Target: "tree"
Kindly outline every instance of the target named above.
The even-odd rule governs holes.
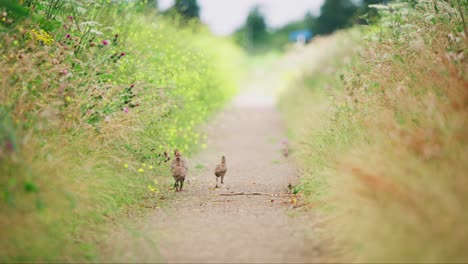
[[[188,19],[197,18],[199,18],[199,11],[200,9],[197,0],[176,0],[173,8],[180,14],[184,17]]]
[[[259,6],[255,6],[250,12],[247,18],[245,26],[247,40],[252,44],[254,45],[259,43],[265,40],[265,38],[267,35],[267,28],[264,16],[261,12]]]
[[[308,29],[313,31],[315,29],[316,19],[317,21],[316,17],[314,17],[310,11],[308,11],[305,16],[304,19],[304,23]]]
[[[357,7],[349,0],[326,0],[321,9],[321,13],[316,22],[315,29],[314,31],[319,34],[328,34],[333,32],[338,29],[345,28],[351,24],[351,20],[357,9]]]

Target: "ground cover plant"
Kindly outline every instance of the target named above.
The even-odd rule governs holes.
[[[0,0],[0,190],[2,197],[0,204],[0,261],[88,261],[98,259],[96,244],[104,224],[124,215],[146,201],[156,204],[161,196],[167,196],[168,175],[165,152],[171,155],[174,148],[179,148],[186,156],[204,146],[204,136],[195,129],[233,95],[236,89],[237,67],[242,61],[242,53],[227,41],[211,36],[204,27],[195,22],[181,22],[175,18],[166,18],[144,8],[145,2],[115,3],[87,0],[75,1],[55,0],[51,1],[20,1],[20,5]]]
[[[301,168],[303,179],[296,191],[305,194],[307,205],[322,209],[322,214],[327,219],[322,235],[330,241],[331,261],[387,262],[467,262],[468,256],[464,247],[468,240],[468,230],[464,224],[468,218],[464,205],[468,199],[467,154],[468,110],[466,47],[466,28],[462,16],[466,16],[466,1],[422,1],[396,2],[386,6],[373,6],[381,11],[382,19],[378,25],[364,28],[364,41],[351,40],[346,33],[339,33],[322,51],[329,55],[304,71],[304,77],[282,96],[281,106],[287,118],[293,143],[293,155]]]

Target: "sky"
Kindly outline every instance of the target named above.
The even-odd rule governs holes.
[[[319,14],[321,6],[325,0],[198,0],[200,11],[201,20],[210,27],[213,33],[219,35],[228,35],[244,24],[247,16],[252,7],[259,5],[265,17],[268,26],[274,28],[282,26],[290,22],[302,19],[305,15],[307,11],[311,11],[315,15]],[[158,0],[159,9],[165,10],[173,5],[174,0]]]

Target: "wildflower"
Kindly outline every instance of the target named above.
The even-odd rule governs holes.
[[[150,185],[148,185],[148,189],[149,188],[151,192],[155,192],[157,190],[155,189]]]
[[[30,32],[32,38],[37,41],[46,45],[51,45],[54,41],[54,40],[50,34],[49,34],[45,31],[41,29],[42,30],[38,30],[32,29]]]
[[[150,165],[149,168],[151,171],[153,168],[153,166]]]
[[[71,22],[73,20],[73,16],[68,16],[68,18]]]
[[[124,112],[127,113],[129,112],[129,108],[127,106],[125,109],[124,107]]]
[[[142,167],[146,167],[146,164],[144,163],[142,163]]]
[[[128,164],[124,164],[124,168],[128,168],[130,166]]]
[[[15,149],[15,147],[12,141],[8,140],[7,140],[5,144],[5,147],[9,153],[13,153]]]
[[[102,43],[104,46],[108,45],[109,43],[109,41],[107,40],[103,40]]]
[[[71,36],[70,34],[66,34],[66,38],[68,39],[72,37]]]
[[[65,99],[68,103],[69,102],[72,100],[70,96],[66,96]]]
[[[120,55],[121,57],[125,56],[125,52],[121,52]]]
[[[140,173],[144,172],[144,170],[145,169],[141,168],[139,169],[138,170],[139,174]]]

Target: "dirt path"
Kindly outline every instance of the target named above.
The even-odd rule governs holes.
[[[177,194],[176,202],[165,208],[156,210],[149,218],[125,228],[111,237],[103,250],[104,261],[135,262],[286,262],[312,262],[319,253],[319,249],[308,235],[313,221],[302,214],[297,215],[287,202],[288,197],[252,196],[220,196],[220,194],[243,192],[286,193],[288,184],[297,181],[296,169],[282,154],[282,141],[285,137],[285,131],[279,114],[275,108],[275,100],[267,90],[267,84],[261,79],[269,73],[259,72],[255,81],[224,110],[208,127],[208,148],[190,161],[191,171],[183,192]],[[214,189],[215,184],[214,167],[219,162],[221,155],[226,155],[228,169],[224,185],[219,189]]]

